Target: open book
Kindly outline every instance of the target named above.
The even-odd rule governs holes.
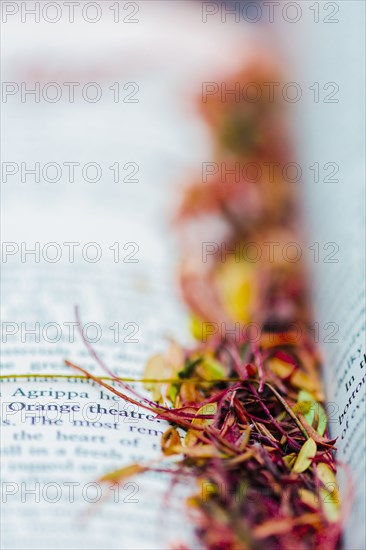
[[[187,314],[177,289],[176,274],[179,252],[170,224],[179,184],[211,157],[207,133],[184,97],[199,91],[201,85],[230,62],[237,69],[255,45],[257,27],[213,19],[204,22],[199,4],[151,2],[132,3],[122,14],[102,5],[102,18],[94,25],[80,17],[75,23],[22,22],[18,13],[3,24],[3,81],[7,81],[6,100],[2,105],[4,127],[2,197],[4,205],[2,263],[2,395],[1,439],[2,465],[1,542],[3,549],[115,549],[162,549],[177,541],[198,549],[194,534],[185,515],[185,498],[192,489],[189,485],[172,487],[169,475],[162,472],[135,477],[118,488],[96,482],[103,474],[133,462],[149,462],[160,456],[160,437],[167,426],[142,409],[131,407],[97,385],[75,377],[63,361],[68,358],[96,375],[103,375],[82,344],[73,307],[79,305],[82,331],[116,375],[138,380],[150,355],[165,349],[169,337],[189,343]],[[354,506],[346,524],[345,549],[360,550],[365,547],[365,375],[364,240],[363,105],[364,86],[359,49],[363,8],[360,2],[348,2],[336,30],[345,37],[336,53],[322,49],[321,40],[330,27],[321,23],[297,34],[299,51],[311,31],[313,49],[307,54],[316,74],[301,77],[303,90],[315,83],[337,82],[342,104],[299,104],[296,112],[312,115],[297,124],[305,138],[301,162],[307,167],[303,192],[317,317],[317,337],[325,355],[324,375],[332,435],[337,438],[338,459],[346,465],[355,485]],[[340,480],[345,495],[350,484],[348,474]],[[60,100],[50,101],[55,95],[61,91]]]

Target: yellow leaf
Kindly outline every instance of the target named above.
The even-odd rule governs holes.
[[[149,379],[160,379],[164,378],[166,367],[166,363],[163,355],[158,354],[151,357],[148,361],[145,367],[144,378]],[[145,385],[146,389],[150,389],[152,383],[146,382]]]
[[[281,378],[286,378],[290,375],[293,370],[294,366],[290,364],[285,362],[280,359],[276,358],[272,358],[269,362],[269,366],[273,373],[280,377]]]
[[[292,468],[295,462],[297,457],[296,453],[292,453],[283,457],[283,460],[290,470]]]
[[[255,268],[254,264],[244,260],[238,261],[236,255],[228,255],[221,264],[216,274],[216,283],[222,303],[226,311],[230,318],[236,321],[249,322],[251,319],[251,308],[254,299],[255,277]]]
[[[217,410],[217,404],[215,401],[214,403],[210,403],[206,404],[199,409],[196,414],[197,417],[202,415],[213,416],[216,414]],[[194,418],[192,421],[192,425],[207,426],[213,423],[213,418]]]
[[[195,315],[192,315],[190,321],[190,330],[194,338],[200,341],[203,341],[203,327],[204,325],[202,319],[201,319]]]
[[[148,361],[145,368],[144,377],[150,380],[160,380],[165,378],[166,374],[166,365],[164,357],[161,355],[153,355]],[[161,387],[163,385],[155,382],[144,382],[144,387],[148,390],[152,392],[152,397],[154,401],[158,402],[162,400]]]
[[[219,487],[215,483],[204,478],[202,478],[198,480],[199,489],[199,493],[196,497],[198,501],[209,502],[210,498],[218,494],[219,492]]]
[[[316,467],[318,477],[326,487],[330,484],[337,486],[336,479],[335,475],[332,470],[328,465],[328,464],[321,462],[317,464],[317,469]]]
[[[248,425],[245,430],[241,437],[241,440],[239,446],[240,450],[243,451],[246,447],[249,441],[251,433],[251,427]]]
[[[220,454],[214,446],[210,444],[203,444],[201,445],[195,445],[194,447],[178,446],[175,449],[178,454],[182,453],[193,458],[208,458],[220,456]]]
[[[329,493],[327,489],[321,487],[320,492],[320,496],[324,512],[328,520],[332,522],[339,520],[339,501],[334,499],[334,497]]]
[[[314,379],[304,372],[300,370],[295,370],[293,365],[282,360],[278,358],[272,358],[269,362],[269,366],[273,373],[282,378],[290,378],[291,384],[295,387],[301,390],[306,390],[309,392],[313,392],[318,398],[318,381]]]
[[[301,473],[305,471],[311,465],[312,461],[316,454],[317,450],[317,446],[315,442],[312,438],[309,438],[303,445],[299,453],[292,470],[295,473]]]
[[[173,427],[164,432],[161,441],[161,446],[162,450],[165,455],[170,455],[177,454],[176,447],[181,445],[181,440],[178,431]]]
[[[171,366],[172,370],[173,377],[180,370],[184,367],[184,351],[182,347],[178,345],[175,341],[171,341],[165,356],[166,363]]]
[[[199,432],[198,430],[194,430],[194,426],[204,427],[210,425],[214,420],[210,418],[194,418],[191,423],[192,425],[192,429],[189,429],[186,435],[185,440],[185,444],[191,446],[197,441],[197,436]],[[217,408],[217,403],[210,403],[203,406],[197,411],[196,416],[201,415],[215,415]]]
[[[183,403],[196,403],[201,401],[202,397],[198,390],[196,385],[192,383],[188,382],[189,383],[183,383],[180,385],[179,394],[180,397]]]
[[[339,517],[340,499],[337,481],[335,475],[329,466],[325,463],[319,463],[316,468],[318,476],[323,486],[320,490],[320,494],[325,515],[326,515],[329,521],[337,521]]]
[[[299,492],[299,496],[302,501],[309,506],[313,508],[318,509],[318,499],[317,495],[306,489],[300,487]]]
[[[302,371],[298,370],[293,373],[291,377],[291,382],[294,387],[312,392],[316,392],[318,388],[318,381],[312,378],[308,375]]]

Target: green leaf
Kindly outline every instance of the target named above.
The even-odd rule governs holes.
[[[178,372],[178,377],[182,379],[190,378],[192,375],[196,366],[201,362],[203,358],[201,357],[195,358],[197,359],[187,361],[184,367],[181,371]]]
[[[292,470],[295,473],[301,473],[307,470],[308,467],[312,464],[312,460],[315,456],[317,451],[317,446],[315,442],[312,438],[309,438],[303,445],[299,453]]]
[[[179,391],[179,385],[174,383],[169,386],[168,392],[168,396],[173,404],[175,404],[175,401]]]
[[[311,426],[322,436],[324,435],[326,429],[327,423],[327,418],[326,413],[324,409],[320,403],[318,403],[310,393],[304,390],[301,390],[298,395],[298,402],[295,407],[297,411],[301,412],[308,423]]]
[[[196,369],[197,374],[205,380],[208,381],[219,380],[225,378],[225,370],[222,364],[214,358],[206,356],[203,361]]]

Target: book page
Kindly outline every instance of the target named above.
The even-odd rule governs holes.
[[[314,315],[314,338],[323,353],[324,363],[323,374],[331,436],[336,437],[337,457],[340,463],[338,478],[344,504],[345,529],[343,543],[346,550],[359,550],[365,547],[366,479],[365,417],[366,413],[365,386],[365,296],[366,269],[365,214],[365,85],[364,32],[365,4],[354,0],[348,2],[314,3],[297,3],[297,25],[288,25],[282,19],[274,28],[275,40],[281,43],[292,80],[301,92],[292,104],[299,156],[296,160],[302,172],[300,187],[305,225],[309,274],[312,279]]]
[[[208,148],[204,127],[197,127],[195,112],[184,98],[200,90],[202,76],[232,57],[242,39],[236,26],[204,26],[199,6],[180,3],[152,2],[132,3],[118,14],[110,9],[113,3],[99,3],[102,19],[93,25],[86,19],[95,17],[92,8],[84,17],[76,10],[74,24],[64,18],[52,26],[43,16],[38,24],[31,15],[23,24],[20,12],[3,24],[3,79],[7,84],[3,113],[4,134],[2,198],[6,205],[3,222],[2,293],[2,468],[2,547],[20,549],[111,548],[166,548],[179,541],[194,545],[194,537],[186,522],[184,498],[193,490],[187,481],[179,488],[173,488],[169,474],[156,472],[133,477],[118,487],[97,482],[100,476],[134,462],[145,464],[160,457],[160,438],[167,426],[142,407],[133,406],[93,383],[59,376],[78,375],[63,363],[67,358],[96,375],[103,375],[81,341],[74,306],[79,306],[82,333],[117,376],[140,379],[149,356],[166,348],[170,337],[188,343],[188,320],[177,289],[176,276],[178,250],[171,227],[173,206],[177,193],[173,182],[179,183]],[[40,375],[36,378],[13,378],[17,375]],[[54,101],[61,89],[61,99]]]
[[[365,106],[364,33],[365,5],[360,2],[339,2],[338,22],[333,25],[319,23],[308,29],[307,52],[307,80],[314,94],[314,83],[319,83],[320,95],[317,102],[312,97],[303,113],[307,115],[301,126],[303,134],[303,164],[307,169],[307,179],[304,183],[303,193],[309,240],[312,246],[309,251],[310,265],[313,278],[315,317],[318,324],[318,340],[324,354],[324,376],[331,433],[336,438],[337,456],[340,463],[339,478],[344,501],[352,501],[351,511],[348,506],[344,545],[347,550],[358,550],[365,547],[366,535],[364,518],[366,513],[366,454],[365,419],[366,412],[365,385],[366,380],[365,313],[366,252],[365,231]],[[335,93],[329,102],[328,93]]]

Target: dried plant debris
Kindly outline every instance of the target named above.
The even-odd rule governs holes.
[[[340,535],[339,498],[335,476],[334,440],[329,438],[325,411],[319,397],[321,390],[308,368],[299,358],[299,350],[306,349],[306,357],[317,367],[317,360],[308,341],[289,345],[285,339],[269,348],[266,338],[264,347],[254,351],[249,343],[238,345],[226,339],[192,351],[182,349],[172,342],[165,356],[154,356],[147,364],[145,375],[147,388],[153,387],[155,404],[141,396],[129,397],[129,387],[123,383],[124,393],[89,375],[119,396],[148,409],[173,425],[161,436],[162,457],[176,458],[168,470],[177,477],[188,476],[197,480],[197,493],[189,499],[188,503],[198,535],[208,549],[268,549],[319,548],[329,550],[337,548]],[[147,465],[131,465],[106,475],[99,481],[119,483],[128,477],[159,468],[159,463]],[[313,391],[298,390],[298,375],[310,381]],[[162,373],[168,382],[154,382],[154,377]],[[277,361],[291,368],[291,373],[276,366]],[[258,352],[261,356],[262,370],[256,366]]]
[[[194,349],[183,349],[173,341],[164,355],[155,355],[147,363],[144,380],[145,387],[151,394],[151,400],[137,393],[111,373],[89,346],[89,350],[103,369],[121,385],[121,391],[79,369],[117,395],[151,411],[171,424],[161,440],[162,462],[130,466],[106,475],[102,480],[117,483],[129,476],[161,468],[180,479],[187,476],[197,481],[197,493],[188,499],[188,508],[201,543],[209,550],[334,550],[339,547],[342,525],[336,477],[335,442],[329,435],[321,377],[321,362],[312,333],[312,315],[308,295],[306,269],[302,258],[296,262],[282,254],[288,243],[299,243],[298,208],[294,186],[285,181],[281,170],[274,172],[271,179],[265,169],[268,164],[281,166],[293,158],[283,101],[268,96],[267,82],[280,81],[279,72],[272,61],[257,57],[239,74],[227,79],[227,89],[256,82],[262,101],[229,100],[225,103],[220,95],[208,97],[206,102],[200,102],[200,109],[212,132],[216,166],[247,163],[261,168],[261,178],[254,179],[241,169],[239,177],[217,175],[209,182],[198,181],[187,187],[177,217],[182,239],[182,264],[180,276],[184,298],[192,314],[192,331],[198,342]],[[215,242],[207,261],[203,261],[201,243],[206,240],[209,217],[226,225],[220,244]],[[253,261],[253,245],[261,254]]]

